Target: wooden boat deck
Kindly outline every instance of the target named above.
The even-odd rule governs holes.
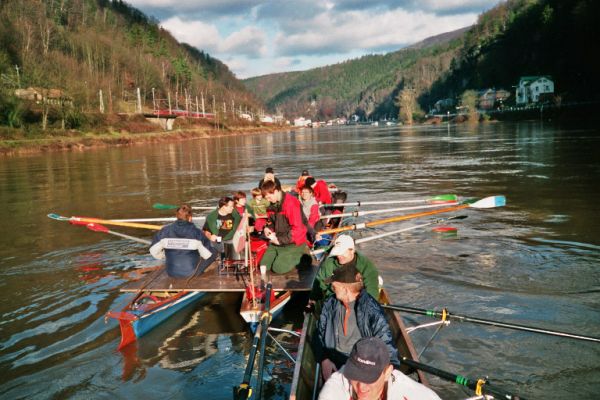
[[[233,272],[226,273],[219,270],[219,263],[215,262],[208,267],[205,272],[197,276],[190,278],[178,279],[169,277],[166,272],[165,267],[149,274],[146,278],[133,282],[129,283],[120,289],[123,292],[137,292],[141,290],[158,291],[178,291],[183,290],[190,291],[213,292],[241,292],[245,291],[245,283],[249,281],[249,277],[246,273],[237,275]],[[317,267],[313,265],[309,268],[305,268],[301,270],[295,269],[288,273],[280,275],[274,274],[270,274],[270,278],[275,291],[308,291],[312,288],[312,283],[317,271]],[[255,284],[258,284],[257,279],[257,275],[255,275]]]

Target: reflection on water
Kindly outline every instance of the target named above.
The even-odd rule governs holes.
[[[445,306],[457,313],[596,336],[600,326],[599,226],[597,221],[600,167],[598,128],[560,126],[536,123],[416,127],[348,127],[184,141],[173,143],[14,157],[0,159],[0,238],[0,285],[5,294],[0,306],[0,398],[86,398],[90,397],[159,398],[189,398],[201,393],[208,398],[231,398],[231,387],[240,383],[247,360],[251,336],[236,313],[236,296],[209,297],[175,316],[123,353],[115,352],[119,334],[115,321],[104,322],[104,313],[125,306],[132,296],[117,291],[140,270],[156,266],[144,246],[46,218],[48,213],[109,218],[170,216],[171,212],[151,209],[154,202],[175,204],[184,201],[213,206],[223,194],[254,188],[266,166],[272,166],[283,183],[293,184],[303,168],[349,192],[349,201],[375,201],[454,193],[467,198],[506,194],[509,206],[494,210],[464,210],[467,219],[450,223],[459,230],[451,239],[424,228],[366,243],[360,248],[378,264],[394,302],[425,308]],[[489,375],[494,383],[530,398],[593,398],[600,389],[600,349],[598,345],[487,327],[454,323],[443,329],[422,356],[425,361],[443,369],[471,377]],[[269,346],[266,390],[268,398],[284,398],[291,372],[289,362],[275,346]],[[444,398],[463,399],[468,392],[432,377],[431,382]],[[409,221],[356,233],[361,237],[414,225]],[[427,343],[432,331],[417,331],[413,336],[418,347]],[[153,232],[114,228],[130,235],[149,238]],[[292,351],[295,341],[281,334],[282,343]],[[406,315],[408,323],[432,322],[419,317]]]

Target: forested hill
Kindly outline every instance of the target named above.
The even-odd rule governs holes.
[[[147,106],[152,106],[152,87],[156,97],[167,98],[169,92],[174,107],[177,93],[179,107],[183,108],[185,93],[193,100],[204,95],[209,112],[215,96],[216,104],[230,103],[234,99],[236,106],[255,108],[261,106],[256,99],[222,62],[190,46],[178,42],[154,20],[120,0],[1,0],[0,5],[0,108],[0,119],[20,114],[13,96],[16,88],[58,89],[72,100],[75,110],[82,112],[99,111],[99,90],[103,91],[103,101],[109,112],[128,111],[128,101],[135,98],[135,89],[140,88],[142,99]]]
[[[600,95],[599,63],[595,43],[600,36],[598,19],[600,2],[592,0],[508,0],[481,15],[476,25],[449,40],[427,40],[402,50],[384,55],[367,56],[339,64],[301,72],[270,75],[248,79],[243,82],[264,100],[271,109],[278,108],[293,115],[301,115],[322,120],[337,116],[356,114],[375,119],[398,115],[396,96],[404,89],[409,89],[415,94],[422,109],[427,110],[437,100],[447,98],[459,98],[464,91],[471,89],[502,88],[512,91],[522,75],[550,75],[555,82],[556,94],[564,100],[598,100]]]
[[[382,55],[370,55],[329,66],[304,71],[274,74],[246,79],[242,81],[273,110],[279,110],[289,116],[306,116],[322,120],[344,115],[348,116],[355,113],[363,117],[397,117],[398,110],[394,103],[394,99],[403,82],[408,81],[420,88],[429,88],[449,67],[452,60],[458,52],[462,43],[461,38],[465,29],[431,38],[402,50]]]

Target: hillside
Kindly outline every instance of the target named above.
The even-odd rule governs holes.
[[[246,79],[242,81],[273,110],[280,110],[289,116],[298,116],[302,115],[323,120],[338,116],[356,114],[362,117],[395,117],[398,113],[393,100],[398,92],[405,84],[416,88],[419,92],[431,86],[448,69],[453,58],[457,55],[462,43],[460,39],[464,30],[460,30],[456,32],[437,36],[405,49],[383,55],[370,55],[330,66],[305,71],[274,74]]]
[[[139,87],[145,110],[153,106],[153,88],[155,98],[164,99],[165,108],[169,96],[173,107],[185,108],[185,94],[190,102],[202,97],[206,98],[206,111],[211,113],[213,102],[222,109],[222,103],[250,109],[261,107],[260,103],[235,77],[223,63],[207,54],[185,44],[180,44],[166,31],[160,28],[157,22],[120,0],[3,0],[0,4],[0,79],[0,124],[17,127],[35,123],[40,119],[39,108],[15,98],[15,89],[33,87],[39,92],[56,93],[54,101],[61,102],[60,109],[53,108],[48,114],[50,128],[60,118],[65,128],[80,128],[91,113],[98,113],[103,104],[107,114],[133,111]]]
[[[272,109],[280,109],[289,114],[321,119],[354,114],[373,119],[398,116],[396,98],[403,89],[413,89],[421,108],[427,111],[438,99],[451,98],[458,99],[464,91],[471,89],[502,88],[512,91],[522,75],[550,75],[554,79],[558,98],[571,101],[598,100],[600,95],[599,78],[595,75],[600,68],[598,57],[592,56],[591,44],[600,34],[597,20],[600,2],[589,0],[507,0],[480,16],[476,25],[469,29],[428,39],[399,51],[382,55],[372,55],[330,66],[299,72],[269,75],[247,79],[243,82]]]

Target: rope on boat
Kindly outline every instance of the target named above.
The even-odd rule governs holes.
[[[268,334],[268,335],[271,339],[282,352],[283,352],[295,365],[296,361],[286,349],[280,344],[278,340],[269,333]]]

